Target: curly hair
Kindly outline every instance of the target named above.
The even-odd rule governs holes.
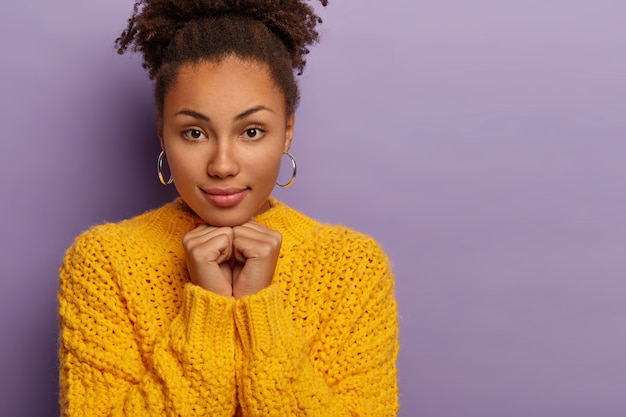
[[[220,61],[230,55],[266,64],[274,80],[285,96],[286,109],[289,113],[295,111],[299,100],[299,91],[294,73],[301,75],[306,63],[305,57],[309,52],[308,47],[318,41],[319,35],[315,26],[322,21],[309,4],[301,0],[136,0],[131,18],[129,18],[127,27],[116,40],[116,50],[121,55],[129,49],[142,54],[144,67],[155,82],[155,97],[158,111],[162,114],[165,95],[177,76],[180,65],[205,61]],[[328,0],[319,0],[324,7]]]

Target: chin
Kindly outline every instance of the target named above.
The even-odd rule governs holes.
[[[253,214],[243,213],[234,213],[220,212],[216,213],[214,212],[207,215],[199,215],[206,223],[212,226],[217,227],[233,227],[242,225],[248,221],[253,218]]]
[[[230,207],[218,207],[209,205],[202,201],[194,201],[194,207],[188,206],[207,224],[216,227],[232,227],[239,226],[253,219],[259,210],[254,201],[244,201],[237,205]]]
[[[243,221],[229,221],[222,219],[220,220],[222,221],[210,221],[210,222],[204,219],[207,224],[211,226],[216,227],[235,227],[240,226],[247,222],[250,219]]]

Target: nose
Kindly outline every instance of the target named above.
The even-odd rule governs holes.
[[[239,164],[237,160],[235,146],[231,143],[225,140],[218,140],[214,145],[209,158],[207,170],[209,176],[216,178],[225,178],[235,176],[239,171]]]

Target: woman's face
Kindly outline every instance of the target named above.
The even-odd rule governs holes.
[[[206,223],[215,226],[234,226],[243,224],[255,215],[267,209],[267,200],[277,179],[282,154],[288,150],[293,136],[294,116],[286,114],[284,96],[271,77],[265,65],[229,56],[219,63],[209,62],[182,65],[175,81],[165,96],[163,110],[159,123],[159,135],[176,188],[183,199]]]

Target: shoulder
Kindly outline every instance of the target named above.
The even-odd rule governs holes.
[[[382,249],[376,240],[369,235],[340,224],[331,224],[318,221],[290,207],[285,205],[285,210],[293,227],[298,225],[300,230],[307,239],[312,239],[324,245],[338,246],[344,248],[350,248],[356,250],[378,252],[382,253]]]
[[[134,217],[117,222],[108,222],[94,226],[78,235],[66,253],[66,258],[70,256],[89,257],[101,257],[108,258],[113,255],[134,246],[153,243],[157,245],[167,241],[171,236],[179,236],[194,227],[194,217],[183,211],[179,199],[158,208],[147,211]]]
[[[285,221],[291,231],[283,232],[283,244],[281,248],[280,268],[282,273],[280,282],[293,301],[299,297],[321,297],[326,305],[364,305],[371,300],[384,300],[386,308],[392,306],[395,287],[395,282],[391,264],[388,257],[376,240],[367,234],[342,225],[319,222],[293,209],[284,212],[290,220]],[[295,229],[298,229],[298,239],[284,238]]]
[[[69,250],[89,250],[91,248],[95,248],[104,244],[109,245],[113,245],[117,242],[123,243],[129,235],[133,235],[133,230],[140,228],[146,218],[151,217],[152,213],[148,212],[137,216],[117,222],[107,222],[93,226],[79,234],[75,239]]]
[[[378,242],[370,236],[341,225],[321,225],[315,235],[316,247],[321,259],[325,259],[335,268],[347,274],[384,276],[390,274],[390,266],[388,257]]]
[[[379,260],[386,259],[386,256],[379,243],[373,238],[366,234],[342,225],[321,224],[314,232],[315,238],[320,248],[325,248],[325,252],[335,252],[342,255],[349,254],[356,256],[360,259]]]
[[[388,258],[378,242],[369,235],[352,229],[343,225],[336,225],[320,222],[284,204],[273,200],[273,210],[278,209],[279,213],[274,213],[273,223],[269,227],[278,229],[283,235],[284,243],[289,246],[293,245],[299,251],[305,251],[319,259],[324,259],[326,264],[340,264],[365,269],[387,268]]]

